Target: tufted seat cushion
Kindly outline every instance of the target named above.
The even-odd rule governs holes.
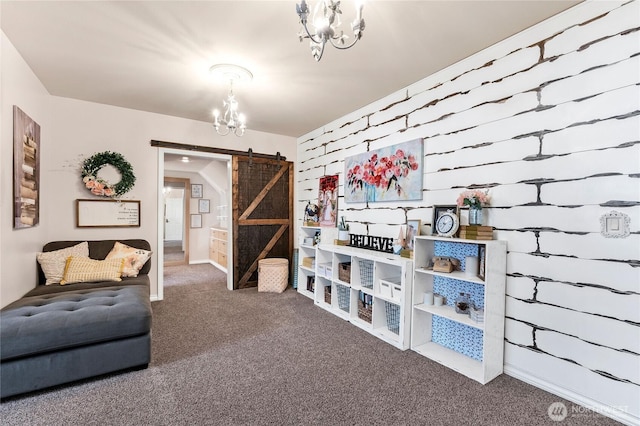
[[[114,286],[97,289],[83,289],[61,293],[48,294],[25,297],[3,308],[0,314],[1,329],[0,340],[0,357],[1,361],[64,349],[135,336],[149,333],[151,328],[151,307],[148,295],[148,288],[144,286]]]

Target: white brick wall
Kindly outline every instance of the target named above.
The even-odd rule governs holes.
[[[454,204],[458,194],[468,187],[489,188],[492,204],[484,210],[485,224],[496,227],[496,237],[508,241],[505,340],[505,365],[543,387],[584,403],[622,408],[619,418],[627,422],[640,422],[640,35],[639,1],[625,2],[586,2],[410,86],[300,138],[297,163],[298,224],[307,201],[317,198],[318,178],[325,174],[340,174],[339,211],[351,225],[352,232],[395,237],[406,219],[420,219],[428,233],[433,205]],[[344,157],[417,138],[424,138],[424,163],[423,200],[404,203],[344,203]],[[600,233],[599,217],[613,209],[631,216],[631,235],[625,239],[605,239]]]

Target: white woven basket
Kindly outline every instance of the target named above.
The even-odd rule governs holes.
[[[258,292],[271,292],[282,293],[286,288],[288,284],[288,259],[272,258],[263,259],[258,261]]]

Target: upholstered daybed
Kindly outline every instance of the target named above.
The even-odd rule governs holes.
[[[88,241],[60,241],[48,243],[38,255],[39,284],[20,299],[0,310],[0,397],[3,398],[125,369],[146,367],[150,361],[151,306],[149,296],[150,244],[143,239],[120,240],[116,246],[116,240]],[[106,265],[120,264],[131,269],[132,257],[127,254],[135,251],[133,258],[144,261],[132,268],[128,275],[119,279],[111,275],[113,271],[101,272],[109,281],[97,281],[75,266],[88,261],[108,269]],[[44,262],[45,258],[49,261],[56,256],[58,264],[66,255],[62,279],[52,272],[47,277],[42,268],[51,269],[51,265]],[[73,253],[82,247],[85,253]],[[125,251],[116,253],[115,246]],[[84,256],[88,247],[88,258]]]

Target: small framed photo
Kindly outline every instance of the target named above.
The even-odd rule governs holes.
[[[202,215],[198,214],[191,214],[190,217],[190,228],[202,228]]]
[[[480,279],[485,280],[486,258],[486,248],[484,245],[480,245],[479,248],[479,273],[478,275]]]
[[[198,212],[201,213],[210,213],[210,200],[208,199],[200,199],[198,205]]]
[[[607,238],[627,238],[630,234],[630,220],[629,216],[623,213],[615,211],[608,212],[600,217],[601,227],[601,234]]]
[[[407,222],[406,237],[406,241],[407,249],[412,250],[414,247],[414,237],[420,234],[421,220],[408,220]]]
[[[203,185],[201,184],[191,184],[191,198],[202,198],[203,196]]]
[[[457,205],[433,205],[433,214],[431,222],[432,235],[437,235],[434,228],[437,220],[441,214],[446,212],[450,210],[454,212],[459,216],[459,210]]]

